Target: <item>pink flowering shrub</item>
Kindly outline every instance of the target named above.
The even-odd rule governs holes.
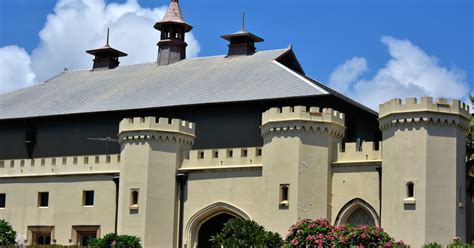
[[[367,247],[404,247],[403,241],[395,242],[394,239],[381,228],[374,226],[356,226],[354,227],[349,225],[333,226],[325,219],[317,219],[313,220],[309,219],[304,219],[291,226],[285,240],[285,247],[356,247],[360,248]]]

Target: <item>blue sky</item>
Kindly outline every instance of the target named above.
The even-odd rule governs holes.
[[[402,96],[430,94],[437,96],[443,96],[440,89],[442,82],[434,82],[440,85],[432,88],[425,82],[430,75],[452,81],[453,85],[447,84],[447,88],[457,88],[457,92],[446,92],[447,97],[462,98],[460,91],[470,92],[474,83],[474,2],[470,0],[325,0],[241,0],[237,1],[199,0],[180,0],[185,19],[194,26],[193,33],[196,44],[195,55],[202,56],[226,54],[226,42],[218,36],[239,30],[241,13],[246,12],[246,29],[264,38],[265,42],[258,44],[258,50],[285,48],[291,43],[307,74],[332,86],[350,96],[362,101],[364,92],[374,87],[372,83],[387,78],[384,68],[391,72],[390,79],[379,87],[377,94],[386,94],[382,91],[393,79],[403,86],[390,90]],[[35,68],[48,68],[34,65],[39,55],[48,56],[46,52],[34,52],[45,40],[40,39],[39,32],[46,27],[48,14],[53,14],[57,0],[0,0],[0,47],[11,46],[22,48],[31,58],[31,62],[36,81],[40,81],[60,72],[52,70],[50,74],[35,73]],[[86,28],[77,28],[83,20],[71,20],[71,26],[64,25],[61,29],[70,29],[63,34],[56,34],[57,39],[67,39],[70,35],[66,32],[87,32]],[[168,5],[168,0],[138,0],[139,7],[146,10]],[[73,69],[81,69],[85,63],[72,63],[65,59],[64,66]],[[101,2],[105,0],[62,0],[63,4],[73,5],[82,2],[94,1]],[[416,64],[425,63],[418,71],[411,69],[398,69],[403,66],[410,67],[411,60]],[[133,0],[108,0],[105,4],[115,3],[126,4]],[[81,47],[76,46],[68,49],[82,49],[76,56],[83,56],[90,60]],[[112,28],[112,44],[121,45],[120,37],[114,37]],[[158,34],[154,37],[142,37],[155,45],[158,38]],[[414,77],[396,76],[397,73],[412,74],[421,74]],[[81,43],[93,43],[89,38]],[[417,54],[421,54],[412,59],[409,54]],[[366,102],[370,107],[376,103]],[[75,45],[70,41],[64,41],[68,44]],[[400,66],[387,66],[392,63]],[[157,53],[155,49],[149,53]],[[141,62],[138,58],[133,62]],[[119,24],[107,23],[112,26]]]

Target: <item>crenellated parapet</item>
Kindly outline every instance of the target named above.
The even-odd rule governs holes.
[[[262,147],[244,147],[242,148],[232,148],[210,149],[191,150],[188,157],[184,160],[180,170],[184,171],[191,170],[208,170],[231,169],[250,169],[261,168],[262,164]]]
[[[335,164],[357,163],[378,162],[382,162],[382,149],[381,151],[382,146],[382,142],[364,142],[359,146],[355,143],[344,143],[346,144],[338,143],[337,146],[337,152],[334,161]]]
[[[393,99],[384,103],[379,106],[379,124],[382,131],[398,126],[432,125],[447,126],[454,126],[466,131],[469,129],[469,123],[470,117],[469,110],[469,106],[459,100],[455,100],[449,101],[443,98],[439,98],[434,102],[432,97],[422,97],[418,100],[417,98],[407,98],[403,104],[401,99]]]
[[[28,159],[0,160],[0,177],[17,177],[40,176],[78,175],[85,174],[96,174],[119,173],[120,162],[121,158],[119,154],[113,154],[109,155],[74,156],[64,157],[51,157]]]
[[[192,144],[195,137],[195,124],[193,123],[178,119],[161,118],[151,117],[135,117],[133,118],[126,118],[121,121],[119,125],[119,136],[120,142],[124,142],[128,140],[153,140],[165,142],[175,142],[188,144]]]
[[[344,136],[345,126],[345,114],[329,108],[324,108],[321,110],[317,107],[294,106],[296,107],[271,108],[262,114],[262,137],[273,133],[298,132],[327,133],[332,136],[341,138]]]

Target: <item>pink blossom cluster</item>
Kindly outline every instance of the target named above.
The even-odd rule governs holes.
[[[285,241],[286,246],[295,247],[356,247],[360,248],[371,247],[405,247],[402,241],[397,242],[381,228],[370,225],[352,226],[348,225],[332,226],[327,219],[303,219],[290,227],[287,234]]]

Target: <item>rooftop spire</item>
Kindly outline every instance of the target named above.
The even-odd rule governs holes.
[[[109,28],[107,28],[107,32],[106,43],[105,47],[109,47]]]
[[[185,22],[179,4],[178,0],[171,0],[168,8],[166,13],[161,21],[157,22],[153,27],[161,32],[161,37],[159,43],[158,41],[159,52],[157,61],[158,65],[166,65],[171,64],[177,62],[186,58],[186,50],[187,44],[185,41],[185,33],[190,31],[192,28],[192,26]]]
[[[228,56],[237,55],[250,55],[256,52],[255,43],[257,42],[261,42],[265,40],[249,32],[245,31],[245,15],[246,14],[242,13],[242,23],[241,30],[237,32],[230,34],[220,36],[224,39],[229,41],[231,43],[227,46],[229,47]]]
[[[168,8],[162,20],[156,23],[154,26],[155,29],[162,31],[163,25],[170,24],[176,24],[184,27],[185,31],[188,32],[192,29],[192,26],[185,22],[179,4],[178,0],[171,0]]]
[[[123,52],[110,47],[109,42],[109,28],[107,28],[107,30],[106,43],[104,47],[85,51],[94,56],[95,56],[93,65],[93,69],[105,68],[110,69],[116,68],[119,64],[118,58],[120,57],[127,56],[127,54]]]

